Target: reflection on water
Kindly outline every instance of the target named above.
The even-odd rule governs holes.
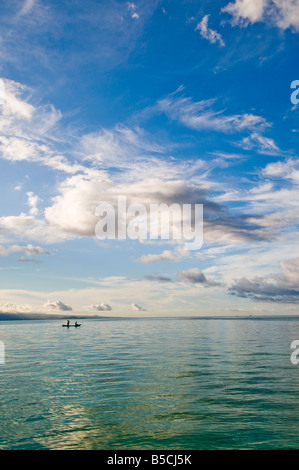
[[[6,322],[1,325],[0,338],[6,346],[6,364],[1,366],[0,449],[172,449],[299,448],[297,425],[299,414],[298,400],[299,368],[290,363],[290,344],[293,339],[299,339],[299,322],[272,320],[165,320],[145,319],[141,320],[85,321],[81,328],[66,330],[57,322]]]

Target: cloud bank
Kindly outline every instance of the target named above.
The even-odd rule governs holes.
[[[291,259],[281,262],[282,274],[273,274],[266,277],[257,276],[250,280],[245,277],[235,281],[229,290],[231,294],[243,298],[248,298],[256,301],[260,301],[284,303],[299,303],[299,258]]]

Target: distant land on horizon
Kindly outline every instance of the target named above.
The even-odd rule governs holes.
[[[46,319],[53,320],[65,320],[70,319],[68,320],[88,319],[96,319],[105,318],[98,315],[89,315],[91,316],[83,315],[82,316],[76,315],[55,314],[33,313],[0,313],[0,321],[4,321],[25,320],[48,320]]]
[[[182,316],[161,316],[151,317],[147,316],[142,317],[138,316],[134,317],[130,316],[111,316],[89,315],[83,314],[82,316],[78,315],[52,314],[38,313],[0,313],[0,321],[41,320],[80,320],[121,320],[132,319],[140,320],[147,319],[156,319],[160,320],[167,319],[191,319],[195,320],[206,319],[223,320],[227,319],[246,320],[265,320],[269,319],[284,320],[299,320],[299,315],[262,315],[258,316],[250,315],[239,316],[235,315],[211,316],[206,315],[204,316],[188,316],[190,315]]]

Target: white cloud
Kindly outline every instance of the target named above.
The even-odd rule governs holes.
[[[50,225],[44,220],[35,218],[34,216],[21,213],[19,216],[8,216],[0,217],[0,233],[7,238],[27,239],[45,243],[54,243],[65,240],[72,237],[56,225]]]
[[[138,260],[140,262],[145,264],[152,263],[167,261],[180,261],[186,256],[190,256],[190,252],[185,250],[182,248],[178,248],[174,251],[168,250],[164,250],[162,253],[158,254],[150,254],[141,256]]]
[[[216,99],[204,100],[195,103],[190,97],[176,97],[169,95],[168,97],[158,101],[157,110],[164,113],[172,119],[180,122],[191,129],[200,130],[198,131],[207,129],[219,132],[240,132],[248,130],[258,129],[262,130],[269,126],[267,122],[263,117],[247,113],[243,114],[236,114],[230,115],[226,114],[224,110],[217,110],[213,109]]]
[[[294,159],[290,158],[288,160],[282,161],[273,162],[266,165],[266,166],[262,171],[263,176],[268,177],[278,178],[287,180],[291,180],[293,184],[299,184],[299,161]]]
[[[38,210],[37,205],[39,201],[39,197],[32,192],[27,192],[26,194],[28,198],[28,199],[27,203],[30,208],[29,213],[30,215],[34,216],[38,214]]]
[[[164,152],[163,146],[154,143],[152,137],[147,135],[144,130],[138,127],[132,128],[118,125],[111,129],[102,129],[101,131],[84,135],[81,140],[80,145],[80,150],[83,160],[99,163],[102,167],[107,168],[115,166],[125,169],[136,167],[136,163],[140,164],[146,160],[155,158],[155,156],[160,155]]]
[[[48,300],[44,306],[46,308],[52,310],[67,311],[71,311],[72,309],[72,307],[59,300],[55,301]]]
[[[280,151],[274,140],[271,138],[266,137],[262,135],[257,132],[255,132],[250,135],[246,137],[243,138],[242,141],[241,145],[243,149],[250,150],[255,149],[261,153],[273,154],[275,155],[280,152]]]
[[[85,307],[86,310],[106,311],[111,311],[112,309],[112,307],[108,304],[102,303],[100,304],[96,304]]]
[[[277,9],[276,18],[276,22],[279,27],[283,29],[288,29],[286,28],[292,27],[298,31],[299,29],[299,5],[298,0],[273,0],[275,5]]]
[[[297,0],[235,0],[235,2],[231,2],[224,7],[221,11],[229,14],[233,17],[232,22],[233,25],[246,26],[250,23],[261,22],[261,21],[268,22],[284,30],[288,28],[292,28],[295,30],[299,30],[299,4]]]
[[[1,158],[11,161],[26,161],[39,163],[59,171],[63,171],[67,173],[74,173],[85,170],[83,166],[69,162],[65,156],[56,151],[56,147],[66,139],[58,125],[62,117],[61,112],[57,110],[51,105],[32,104],[33,99],[31,90],[19,83],[9,80],[4,80],[5,86],[5,91],[4,102],[1,106],[0,115],[0,150]]]
[[[30,239],[39,242],[59,241],[80,236],[94,237],[97,220],[95,209],[100,202],[110,202],[115,205],[117,195],[126,195],[128,204],[139,202],[147,206],[151,203],[201,203],[205,204],[206,218],[205,237],[224,241],[243,241],[255,236],[258,224],[247,224],[245,218],[232,217],[226,209],[211,201],[207,195],[208,184],[199,178],[196,184],[189,183],[187,179],[203,165],[201,160],[192,167],[190,162],[177,163],[174,159],[163,159],[164,147],[154,142],[142,129],[120,126],[85,135],[80,140],[78,147],[72,149],[79,157],[88,162],[86,167],[71,162],[54,150],[61,142],[61,129],[56,134],[56,126],[60,122],[61,116],[54,108],[31,104],[27,89],[14,82],[8,82],[8,99],[0,119],[0,124],[5,134],[0,139],[2,157],[12,161],[23,160],[40,163],[70,174],[65,180],[58,183],[56,195],[47,206],[43,217],[37,218],[38,212],[37,208],[38,198],[33,192],[28,192],[29,214],[1,217],[0,222],[1,234]],[[173,94],[158,102],[155,111],[163,112],[187,126],[198,130],[209,129],[221,132],[236,132],[251,131],[251,139],[246,142],[250,146],[256,129],[258,144],[273,150],[275,143],[270,139],[262,141],[261,132],[269,125],[263,117],[250,114],[228,114],[222,110],[215,110],[215,99],[196,102],[189,98],[178,98]],[[182,252],[166,250],[161,254],[144,256],[139,261],[146,263],[170,259],[181,260]],[[110,167],[117,168],[122,171],[109,173]],[[177,91],[183,91],[181,86]],[[89,168],[91,161],[93,166]]]
[[[132,18],[134,19],[138,19],[139,18],[139,14],[137,12],[137,7],[134,3],[130,2],[128,2],[127,5],[127,7],[130,13]]]
[[[211,15],[205,15],[202,19],[197,25],[195,29],[195,31],[200,31],[201,36],[206,39],[211,43],[214,44],[218,42],[221,47],[222,47],[226,46],[222,38],[221,34],[216,31],[209,28],[208,26],[209,16]]]
[[[23,138],[12,136],[4,136],[0,136],[0,148],[1,158],[14,162],[19,161],[25,161],[39,163],[49,167],[54,170],[72,174],[76,173],[79,171],[84,171],[84,167],[76,163],[72,164],[62,155],[58,154],[47,145],[29,139],[29,137]]]
[[[27,255],[27,256],[34,255],[47,255],[51,253],[47,250],[41,247],[37,246],[33,246],[31,243],[26,246],[15,245],[17,244],[6,247],[7,246],[0,246],[0,257],[6,257],[12,254],[17,253],[23,253]]]
[[[29,221],[28,217],[11,221],[12,226],[28,221],[29,225],[25,233],[43,233],[48,226],[47,235],[48,239],[56,231],[58,237],[72,237],[83,236],[94,237],[96,225],[99,220],[95,215],[96,207],[102,202],[110,203],[114,208],[116,220],[118,216],[117,195],[125,195],[127,199],[127,207],[133,203],[143,204],[147,209],[147,218],[150,214],[150,204],[165,204],[167,208],[174,203],[180,206],[185,203],[192,204],[204,204],[204,232],[205,240],[217,240],[223,242],[242,242],[255,239],[257,235],[259,239],[262,235],[258,231],[259,227],[258,220],[253,224],[248,221],[248,217],[240,217],[231,215],[228,210],[208,198],[207,191],[203,189],[201,184],[192,184],[187,181],[176,179],[169,181],[162,178],[152,178],[140,177],[139,181],[130,183],[126,181],[124,176],[122,183],[116,183],[110,180],[106,174],[94,169],[83,175],[76,175],[68,178],[59,185],[58,189],[59,193],[53,200],[51,205],[45,209],[46,223],[36,226],[36,221]],[[166,250],[162,255],[149,255],[138,260],[144,263],[173,259],[177,259],[184,254],[180,251],[172,252]],[[9,221],[5,217],[6,226]],[[185,240],[178,240],[179,244]]]
[[[259,21],[263,18],[264,11],[267,4],[269,0],[235,0],[235,3],[232,2],[225,6],[221,11],[228,13],[233,16],[233,24],[244,24],[253,23]]]
[[[92,171],[87,175],[76,175],[69,178],[62,183],[59,188],[60,194],[53,199],[53,204],[45,209],[45,220],[53,227],[57,227],[62,232],[70,235],[81,236],[95,236],[95,229],[98,219],[95,215],[95,210],[100,202],[105,201],[109,202],[109,191],[112,185],[103,173],[96,171]]]
[[[20,305],[12,303],[6,303],[1,305],[0,306],[0,313],[9,313],[13,314],[18,313],[30,313],[33,311],[31,305]]]

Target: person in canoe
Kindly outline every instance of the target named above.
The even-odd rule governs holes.
[[[71,321],[67,320],[67,325],[65,326],[69,327],[70,326],[70,322]]]
[[[80,326],[76,320],[75,325],[76,326]]]

